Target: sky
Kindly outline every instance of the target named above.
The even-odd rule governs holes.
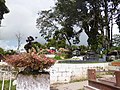
[[[0,27],[0,47],[7,49],[15,49],[17,46],[17,40],[16,35],[20,33],[22,37],[22,44],[25,44],[25,40],[27,37],[28,36],[37,36],[40,42],[45,42],[45,40],[41,38],[39,34],[39,30],[36,27],[36,19],[38,18],[38,14],[37,13],[42,10],[46,10],[54,6],[54,0],[6,0],[6,4],[10,11],[9,13],[4,15],[4,20],[2,20],[2,27]]]
[[[37,42],[38,40],[41,43],[45,43],[45,40],[41,37],[40,36],[39,31],[36,27],[36,19],[38,18],[38,14],[37,13],[42,10],[47,10],[53,7],[54,7],[55,1],[56,0],[6,0],[6,4],[10,11],[8,14],[4,15],[4,20],[2,20],[2,27],[0,27],[0,47],[4,48],[5,49],[12,49],[16,50],[17,48],[17,40],[16,35],[20,33],[22,37],[21,41],[22,41],[21,49],[23,48],[26,42],[25,41],[27,37],[31,35],[32,36],[37,36],[38,38]],[[81,40],[80,44],[81,44],[87,45],[87,35],[85,33],[81,33],[80,40],[81,38],[80,42]],[[114,32],[114,34],[118,33],[117,27],[115,25],[114,30],[113,34]]]

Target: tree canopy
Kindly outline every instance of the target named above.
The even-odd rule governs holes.
[[[4,0],[0,0],[0,15],[1,15],[0,19],[3,19],[3,14],[8,13],[9,13],[9,9],[8,8],[5,4],[6,1]]]
[[[4,55],[5,52],[3,48],[0,47],[0,54]]]
[[[5,4],[5,0],[0,0],[0,24],[1,26],[1,21],[4,17],[2,16],[6,13],[9,13],[9,10]]]
[[[61,48],[65,48],[66,46],[67,45],[65,40],[60,40],[58,41],[53,38],[54,39],[50,39],[46,45],[48,48],[53,47],[55,47],[57,49]]]
[[[68,41],[71,46],[71,42],[75,43],[73,44],[78,44],[80,41],[79,37],[81,32],[83,31],[87,34],[88,38],[88,45],[91,46],[92,49],[95,50],[98,48],[98,44],[102,44],[100,46],[102,47],[105,41],[104,41],[105,39],[108,44],[107,43],[107,48],[110,47],[110,43],[111,37],[110,32],[112,32],[113,20],[114,19],[115,21],[116,19],[117,25],[119,25],[119,21],[120,9],[119,4],[120,6],[120,0],[57,0],[55,7],[51,8],[50,10],[46,10],[39,12],[39,16],[37,19],[37,27],[40,31],[41,35],[42,36],[47,40],[51,39],[49,38],[54,38],[57,40],[59,40],[64,39]]]

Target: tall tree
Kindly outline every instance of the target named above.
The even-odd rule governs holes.
[[[84,0],[82,1],[77,0],[78,2],[77,1],[80,10],[82,11],[86,11],[84,10],[81,9],[87,8],[86,10],[87,13],[86,14],[83,12],[85,16],[85,19],[82,21],[84,21],[83,24],[84,27],[83,27],[85,31],[89,38],[88,39],[88,44],[92,46],[93,46],[93,50],[95,47],[95,49],[97,48],[99,43],[98,40],[99,39],[98,36],[102,37],[101,36],[102,34],[103,38],[103,39],[101,38],[104,43],[104,34],[106,38],[105,39],[107,42],[107,47],[105,48],[110,48],[110,43],[111,45],[110,39],[113,39],[111,38],[110,38],[110,26],[111,28],[111,36],[112,38],[112,31],[113,21],[113,17],[115,20],[116,15],[117,16],[120,9],[119,7],[120,3],[120,1],[119,0]],[[80,3],[82,2],[83,3],[85,4],[82,4]],[[84,2],[84,1],[86,1],[86,3]],[[107,32],[104,32],[105,31]]]
[[[108,44],[107,48],[108,47],[109,49],[112,45],[112,39],[113,25],[113,19],[117,20],[116,19],[116,18],[118,15],[120,11],[120,6],[119,8],[120,2],[120,0],[103,0],[102,5],[104,13],[104,18],[106,18],[102,20],[105,20],[105,25],[106,33]],[[111,35],[110,33],[111,31]]]
[[[56,39],[60,39],[61,37],[67,40],[71,46],[71,40],[75,41],[75,44],[77,44],[80,42],[79,37],[80,33],[84,30],[88,37],[88,45],[91,46],[92,50],[97,50],[98,46],[98,44],[101,44],[101,47],[104,42],[103,40],[107,40],[108,44],[108,47],[106,48],[110,47],[110,27],[111,17],[118,15],[118,13],[120,2],[119,0],[57,0],[55,7],[47,11],[42,11],[39,13],[39,17],[37,20],[37,28],[41,29],[40,30],[41,35],[45,37],[45,39],[53,38],[57,36],[59,37]],[[98,42],[98,40],[100,37],[102,41]],[[106,38],[104,38],[104,35],[105,35]],[[106,33],[104,32],[105,30],[106,32]],[[102,36],[103,38],[101,38]]]
[[[116,20],[117,26],[118,24],[119,31],[120,33],[120,13],[119,13]]]
[[[57,3],[56,2],[56,7],[55,7],[52,9],[47,11],[43,11],[39,13],[39,18],[37,20],[37,28],[41,29],[40,30],[41,36],[45,36],[43,37],[47,40],[54,37],[57,40],[66,39],[71,46],[71,41],[69,40],[74,40],[75,43],[79,43],[79,34],[81,31],[80,27],[78,31],[77,31],[73,28],[78,25],[79,26],[78,22],[76,22],[77,20],[77,14],[78,16],[76,9],[77,11],[76,6],[74,1],[65,0],[67,1],[63,1],[63,2],[61,1]]]

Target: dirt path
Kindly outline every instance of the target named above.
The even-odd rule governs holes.
[[[79,90],[83,89],[84,85],[87,85],[89,83],[86,81],[82,81],[80,82],[76,82],[64,84],[58,84],[50,85],[55,89],[50,89],[53,90]]]

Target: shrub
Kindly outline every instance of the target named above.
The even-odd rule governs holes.
[[[24,68],[24,70],[28,69],[28,67],[30,71],[33,71],[38,70],[36,71],[47,69],[51,67],[55,62],[55,60],[50,58],[47,58],[45,55],[41,54],[40,55],[36,53],[32,52],[33,53],[23,53],[16,55],[11,55],[7,57],[6,58],[6,62],[16,68],[22,68],[20,67]]]

